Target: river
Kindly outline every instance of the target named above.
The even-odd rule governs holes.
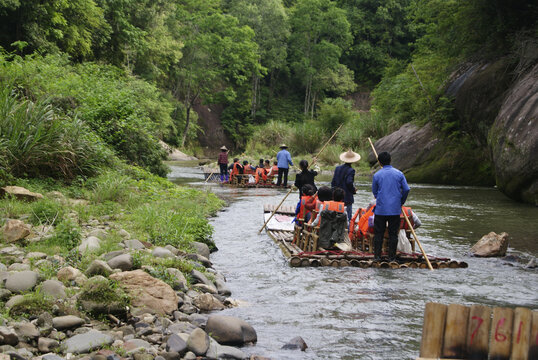
[[[241,305],[220,313],[242,318],[257,330],[258,344],[243,348],[246,353],[262,355],[274,359],[416,359],[419,354],[424,306],[426,302],[455,303],[466,305],[478,304],[512,307],[521,306],[538,308],[538,269],[525,269],[522,265],[538,255],[538,207],[515,203],[493,188],[442,186],[410,184],[411,190],[407,203],[419,216],[423,224],[416,232],[427,253],[466,261],[470,266],[465,269],[442,269],[433,271],[418,269],[328,268],[290,268],[277,245],[265,233],[257,234],[263,223],[263,203],[278,204],[285,194],[285,190],[269,189],[237,189],[204,183],[201,171],[194,167],[182,167],[173,164],[170,180],[212,191],[227,202],[227,206],[211,221],[214,231],[213,239],[220,250],[210,255],[214,267],[226,276],[232,295]],[[494,258],[474,258],[468,255],[470,247],[490,231],[510,233],[511,238],[508,253],[521,259],[515,262]],[[369,179],[358,179],[354,210],[361,205],[365,207],[372,197]],[[296,336],[301,336],[309,346],[305,352],[281,350],[282,345]],[[295,205],[299,196],[294,192],[284,204]]]

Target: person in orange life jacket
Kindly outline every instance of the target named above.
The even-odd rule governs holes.
[[[337,187],[337,188],[332,189],[332,200],[324,201],[316,218],[312,224],[315,226],[320,224],[321,218],[320,214],[322,210],[334,211],[342,213],[345,213],[345,208],[344,199],[345,193],[343,189]]]
[[[314,209],[315,209],[309,222],[311,224],[318,218],[323,206],[324,201],[329,201],[332,199],[333,193],[332,189],[327,186],[322,186],[318,189],[317,196],[317,197]]]
[[[360,160],[360,155],[350,150],[341,154],[340,155],[340,160],[345,163],[336,167],[331,184],[332,187],[338,187],[344,190],[345,194],[344,201],[346,208],[346,212],[348,217],[348,221],[352,218],[352,206],[354,202],[354,197],[352,196],[356,193],[356,189],[354,185],[355,170],[352,168],[352,164]]]
[[[221,152],[219,154],[218,159],[218,163],[220,170],[220,176],[221,182],[224,182],[224,178],[227,183],[229,179],[228,170],[228,150],[225,145],[220,148]]]
[[[267,175],[269,180],[272,181],[274,177],[278,174],[278,165],[277,167],[278,162],[276,161],[274,161],[273,164],[272,168],[271,166],[270,168]]]
[[[237,177],[239,180],[243,171],[243,166],[240,164],[239,159],[240,158],[235,158],[234,157],[233,162],[228,168],[228,170],[231,170],[231,174],[230,181],[231,182],[234,177]]]
[[[382,168],[374,174],[372,184],[372,192],[377,202],[375,210],[374,225],[374,259],[378,261],[381,259],[381,253],[384,234],[388,223],[389,243],[389,261],[395,260],[398,241],[398,233],[400,225],[400,218],[401,208],[404,204],[409,193],[410,189],[402,172],[394,168],[390,165],[391,161],[391,155],[387,152],[381,152],[378,156],[378,160]]]
[[[255,167],[258,168],[263,168],[264,166],[264,159],[259,159],[259,162],[257,166]]]
[[[256,168],[249,164],[250,163],[247,160],[243,161],[243,174],[247,175],[250,174],[254,174],[255,169]]]
[[[373,232],[373,220],[376,201],[374,198],[369,204],[367,208],[363,210],[363,214],[362,214],[354,227],[350,222],[350,232],[355,230],[360,239],[365,236],[369,232]]]
[[[295,213],[296,215],[296,221],[300,225],[302,225],[302,222],[308,222],[312,216],[311,211],[315,208],[317,196],[316,197],[316,192],[314,188],[311,184],[306,184],[303,188],[303,195],[297,204]]]
[[[304,185],[309,184],[313,186],[315,191],[317,191],[314,181],[314,177],[318,174],[316,171],[310,170],[308,168],[308,162],[305,160],[301,160],[299,165],[301,172],[296,175],[296,179],[294,185],[296,187],[299,189],[299,198],[301,198],[303,194],[302,191]]]
[[[266,167],[262,166],[258,166],[255,171],[255,176],[256,184],[260,184],[262,182],[266,182],[267,180],[267,171]],[[267,164],[269,163],[267,160]]]

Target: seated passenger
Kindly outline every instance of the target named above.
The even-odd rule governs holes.
[[[266,167],[257,167],[255,171],[255,178],[256,184],[265,184],[267,180],[267,170],[264,168]]]
[[[278,162],[274,160],[273,165],[269,170],[267,175],[269,183],[270,182],[272,182],[274,178],[274,177],[278,175],[278,165],[277,167]]]
[[[243,173],[243,167],[240,163],[238,158],[234,158],[232,163],[228,168],[228,170],[231,170],[230,182],[233,182],[235,178],[235,180],[240,182],[241,178],[241,174]]]
[[[255,168],[251,165],[249,163],[246,159],[244,162],[243,160],[243,174],[247,175],[251,175],[254,174],[255,170]]]
[[[345,193],[343,189],[337,187],[332,190],[332,200],[324,201],[322,205],[319,210],[318,215],[313,223],[314,226],[319,225],[320,227],[320,222],[321,218],[320,215],[323,210],[333,211],[341,213],[345,212],[344,199]]]
[[[348,218],[345,209],[344,199],[345,193],[343,189],[337,187],[333,189],[333,199],[323,203],[322,209],[318,216],[319,220],[319,233],[318,246],[325,249],[329,249],[333,247],[348,251],[351,250],[351,246],[348,245],[349,241],[347,238]]]
[[[314,226],[318,225],[319,220],[318,215],[321,211],[323,206],[324,201],[330,201],[332,198],[332,189],[326,186],[323,186],[318,189],[316,202],[315,205],[313,212],[312,210],[312,215],[310,221],[308,222]],[[314,220],[318,219],[317,221]]]
[[[303,194],[297,205],[295,213],[296,215],[296,222],[301,226],[303,222],[307,222],[311,219],[312,211],[315,207],[317,198],[316,193],[314,188],[311,184],[307,184],[303,186],[302,192]]]

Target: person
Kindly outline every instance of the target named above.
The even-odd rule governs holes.
[[[352,214],[352,206],[354,202],[354,197],[352,196],[356,193],[356,189],[354,183],[355,170],[352,168],[352,164],[360,160],[360,155],[350,150],[341,154],[340,155],[339,159],[345,163],[336,167],[331,184],[332,187],[338,187],[344,190],[345,195],[344,198],[344,203],[346,207],[346,212],[348,217],[348,221],[351,220]]]
[[[236,178],[238,182],[240,182],[243,171],[243,167],[240,163],[238,158],[234,158],[232,163],[228,168],[228,170],[231,170],[230,183],[232,183],[234,178]]]
[[[247,160],[244,160],[243,163],[243,174],[248,175],[254,174],[255,172],[255,167],[251,166]]]
[[[337,187],[332,189],[332,198],[323,202],[318,211],[318,215],[312,224],[315,226],[320,224],[321,218],[320,213],[324,210],[333,211],[341,213],[345,213],[345,202],[344,204],[345,193],[343,189]]]
[[[278,162],[276,161],[274,161],[272,167],[269,167],[269,169],[267,173],[268,181],[272,183],[274,178],[278,173],[278,165],[277,167]],[[267,159],[266,161],[267,165],[269,165],[269,161]]]
[[[404,204],[410,190],[405,177],[402,172],[390,165],[391,161],[391,155],[387,152],[381,152],[378,156],[378,160],[382,168],[373,175],[372,192],[376,200],[376,206],[374,212],[374,259],[378,261],[381,259],[381,252],[384,234],[388,224],[389,242],[388,240],[389,254],[389,261],[395,260],[398,241],[398,233],[400,225],[400,218],[401,208]]]
[[[313,186],[315,192],[317,191],[317,187],[315,185],[314,181],[314,177],[318,174],[316,171],[308,169],[308,162],[305,160],[301,160],[299,165],[301,172],[296,175],[294,186],[299,189],[299,198],[301,198],[303,194],[302,190],[305,184],[309,184]]]
[[[268,170],[266,166],[258,166],[255,171],[255,178],[256,184],[261,184],[266,182],[267,180],[267,174]],[[268,162],[267,160],[267,164],[268,166]]]
[[[289,169],[289,165],[293,166],[293,164],[290,153],[287,150],[287,144],[281,144],[280,146],[281,150],[277,154],[276,158],[277,158],[278,173],[277,186],[283,185],[283,187],[287,187],[287,182]]]
[[[303,225],[303,222],[308,222],[312,215],[312,211],[315,207],[317,198],[316,192],[317,192],[313,185],[309,184],[304,185],[302,190],[303,194],[297,205],[295,213],[296,215],[296,220],[299,225]]]
[[[263,168],[264,166],[264,159],[259,159],[259,164],[258,162],[257,168]]]
[[[324,201],[330,201],[332,198],[332,189],[327,186],[322,186],[318,189],[317,196],[317,197],[314,209],[316,210],[312,212],[311,220],[310,218],[309,223],[313,223],[316,219],[321,211],[323,206]]]
[[[218,163],[220,170],[220,176],[221,182],[225,182],[224,181],[228,182],[229,178],[228,171],[228,150],[225,145],[220,148],[221,152],[219,154],[218,159]]]

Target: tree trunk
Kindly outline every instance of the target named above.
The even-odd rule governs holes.
[[[183,148],[185,144],[190,124],[190,115],[191,107],[189,104],[186,109],[186,122],[184,131],[181,142],[180,147]]]
[[[259,78],[257,75],[253,75],[253,85],[252,94],[251,113],[252,119],[255,120],[256,113],[257,107],[257,98],[259,83]]]

